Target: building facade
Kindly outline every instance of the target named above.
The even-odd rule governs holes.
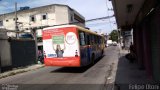
[[[26,10],[21,10],[17,11],[17,25],[19,30],[28,30],[28,31],[32,28],[44,26],[51,26],[64,24],[68,24],[73,23],[80,26],[85,27],[85,18],[76,11],[68,6],[67,5],[53,4],[51,5],[50,5],[39,7],[34,8]],[[0,15],[0,28],[4,28],[8,30],[15,30],[15,12],[11,12],[6,14]],[[37,30],[37,36],[40,37],[41,37],[42,33],[41,34],[42,30]],[[14,37],[16,36],[14,32],[10,33],[12,32],[8,33],[8,36]],[[74,23],[75,22],[77,23]]]
[[[132,30],[133,28],[133,44],[135,49],[136,59],[138,63],[139,69],[145,69],[147,75],[149,79],[152,79],[159,82],[160,80],[160,24],[159,26],[160,18],[160,0],[112,0],[112,2],[114,10],[116,17],[118,28],[121,28],[121,32],[124,31]]]
[[[19,31],[23,30],[30,33],[33,28],[37,28],[45,26],[53,26],[67,24],[73,24],[78,25],[84,27],[85,27],[85,18],[76,11],[68,6],[67,5],[53,4],[51,5],[43,6],[30,9],[26,10],[21,10],[17,11],[17,26]],[[15,12],[11,12],[6,14],[0,15],[0,28],[3,28],[9,30],[16,30],[15,16]],[[37,43],[41,50],[42,44],[42,29],[36,29]],[[16,33],[14,32],[7,32],[7,35],[10,37],[16,37]]]

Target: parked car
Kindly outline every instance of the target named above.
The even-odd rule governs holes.
[[[112,44],[112,40],[108,40],[107,42],[107,46],[111,46]]]
[[[117,46],[117,42],[114,41],[112,44],[113,46]]]

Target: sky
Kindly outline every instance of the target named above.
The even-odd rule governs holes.
[[[107,10],[110,9],[112,9],[112,6],[111,1],[107,0],[0,0],[0,14],[8,13],[9,12],[13,12],[14,10],[14,3],[17,2],[18,4],[18,8],[20,7],[29,6],[31,8],[42,6],[53,4],[64,4],[69,6],[80,13],[81,15],[85,17],[86,21],[87,20],[98,18],[109,16],[115,15],[113,14],[115,13],[111,10]],[[86,23],[86,27],[88,27],[93,31],[101,32],[109,34],[113,29],[117,29],[116,22],[114,17],[111,18],[102,20],[100,20]]]

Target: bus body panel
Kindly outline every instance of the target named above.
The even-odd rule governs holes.
[[[80,67],[80,62],[79,64],[80,57],[76,58],[78,57],[69,57],[67,58],[56,58],[58,59],[52,58],[45,58],[45,65],[48,66],[61,66],[64,67],[62,66],[71,67]]]
[[[81,62],[81,66],[85,66],[89,64],[90,64],[90,59],[91,61],[90,57],[90,53],[89,55],[90,52],[88,51],[89,47],[90,46],[80,46],[80,52]]]
[[[68,27],[64,28],[51,28],[43,30],[43,44],[44,52],[46,57],[44,59],[45,65],[48,66],[68,66],[66,67],[73,66],[78,67],[82,65],[80,65],[80,61],[79,44],[78,39],[77,32],[75,27]]]
[[[102,50],[105,48],[100,47],[104,44],[97,41],[97,43],[95,43],[95,36],[98,36],[91,33],[86,32],[88,31],[84,31],[80,29],[78,29],[79,39],[78,39],[80,43],[80,56],[81,60],[80,58],[81,62],[81,66],[85,66],[91,64],[93,61],[94,63],[96,59],[97,61],[98,58],[102,56]],[[84,36],[80,36],[81,34],[79,33],[86,33],[84,35],[85,39],[84,42],[85,40],[85,45],[81,44],[83,42],[83,38],[81,42],[81,38],[79,38]],[[102,37],[100,38],[100,35],[99,38],[99,39],[104,39]],[[94,61],[92,60],[93,59],[94,59]],[[95,57],[93,58],[91,57]]]
[[[44,57],[44,62],[46,66],[53,66],[72,67],[77,67],[86,66],[94,62],[93,59],[93,55],[95,60],[101,56],[102,56],[102,52],[104,48],[104,43],[102,43],[103,36],[99,35],[98,34],[77,26],[69,25],[67,27],[65,26],[53,27],[44,29],[43,32],[43,45],[44,53],[45,59]],[[80,32],[83,32],[84,34],[83,38],[81,36]],[[82,41],[84,40],[83,45],[82,46]],[[99,40],[101,41],[98,41]],[[85,44],[84,43],[85,41]]]

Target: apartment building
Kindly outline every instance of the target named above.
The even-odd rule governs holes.
[[[68,6],[66,5],[57,4],[53,4],[51,5],[43,6],[29,9],[27,10],[21,10],[17,11],[17,25],[19,30],[23,30],[30,31],[31,29],[32,28],[44,26],[51,26],[65,24],[75,24],[80,26],[85,27],[85,18],[76,11]],[[15,12],[10,12],[12,13],[8,13],[0,15],[0,28],[4,28],[8,30],[16,30],[15,25]],[[16,34],[12,32],[7,32],[8,36],[13,37],[17,36],[16,35]],[[37,37],[41,37],[42,33],[41,34],[42,30],[37,30]],[[74,23],[74,22],[78,22],[79,23]]]

